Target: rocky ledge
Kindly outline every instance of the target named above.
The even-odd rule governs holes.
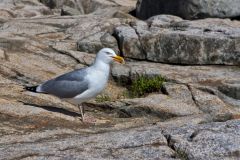
[[[137,19],[133,15],[137,0],[86,0],[82,1],[64,0],[59,1],[53,0],[30,0],[8,1],[2,0],[0,4],[0,104],[0,159],[165,159],[239,159],[240,155],[240,61],[240,24],[239,20],[212,18],[197,20],[187,20],[171,15],[157,15],[144,21]],[[65,72],[91,64],[96,52],[102,47],[111,47],[117,51],[126,58],[127,63],[123,65],[116,64],[112,66],[110,82],[103,94],[86,104],[86,116],[95,120],[89,124],[80,122],[78,108],[53,96],[27,92],[22,89],[24,85],[35,85]],[[146,94],[141,97],[134,98],[126,95],[129,86],[140,74],[149,77],[160,76],[166,80],[157,92]],[[147,1],[139,1],[138,4],[144,5]],[[234,17],[240,14],[233,12]]]

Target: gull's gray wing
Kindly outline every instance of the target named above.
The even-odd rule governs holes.
[[[85,77],[87,74],[86,68],[81,69],[77,70],[76,70],[62,75],[51,80],[47,81],[39,86],[40,88],[40,92],[54,95],[60,98],[72,98],[76,96],[77,95],[82,93],[88,89],[89,82],[87,81]]]

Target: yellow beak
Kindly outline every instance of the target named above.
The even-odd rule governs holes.
[[[115,56],[111,57],[114,58],[112,59],[120,63],[124,64],[125,63],[124,59],[120,56]]]

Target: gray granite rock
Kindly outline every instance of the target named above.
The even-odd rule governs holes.
[[[147,52],[147,59],[152,61],[168,63],[183,64],[220,64],[235,65],[239,65],[240,61],[240,54],[238,46],[239,42],[239,29],[240,23],[236,22],[231,23],[231,20],[209,19],[204,20],[192,21],[171,22],[169,27],[156,27],[156,24],[150,29],[153,34],[141,37],[141,41],[143,45],[143,49]]]
[[[91,0],[40,0],[40,2],[41,2],[50,8],[58,14],[59,14],[61,10],[62,15],[78,15],[96,13],[101,14],[100,12],[105,12],[102,10],[107,9],[114,8],[115,6],[115,11],[119,9],[120,10],[125,10],[129,11],[133,9],[134,9],[135,5],[137,0]],[[100,9],[101,11],[99,12]]]
[[[164,133],[165,136],[168,137],[169,145],[176,151],[179,158],[184,159],[202,160],[207,159],[211,160],[224,159],[239,159],[240,133],[239,131],[240,127],[240,120],[232,120],[234,121],[229,121],[222,123],[219,122],[199,125],[194,125],[177,128],[173,128],[166,131]]]
[[[240,4],[239,6],[240,1],[238,0],[232,0],[228,1],[222,0],[177,0],[179,1],[173,0],[166,1],[162,0],[138,0],[136,8],[136,16],[141,19],[146,19],[155,15],[166,14],[176,15],[181,17],[185,19],[194,19],[215,17],[220,18],[232,18],[240,16]]]
[[[212,151],[215,144],[216,153],[222,158],[235,158],[239,151],[235,148],[239,145],[237,140],[233,141],[230,137],[237,138],[238,133],[237,120],[233,121],[216,123],[223,128],[228,125],[234,135],[230,135],[227,130],[218,128],[216,132],[210,132],[216,125],[211,121],[225,121],[229,119],[239,119],[240,115],[238,94],[239,66],[227,66],[222,65],[200,66],[194,64],[214,62],[211,60],[195,61],[185,55],[180,56],[184,61],[195,65],[189,66],[155,63],[149,61],[163,62],[155,55],[161,53],[154,44],[159,42],[163,44],[166,39],[159,41],[155,39],[158,35],[173,33],[192,38],[194,31],[204,31],[203,36],[197,35],[204,40],[209,37],[226,39],[225,47],[232,45],[238,56],[238,29],[239,23],[234,21],[214,19],[199,21],[184,21],[178,17],[167,15],[153,17],[146,21],[140,21],[127,14],[136,1],[118,0],[110,1],[106,0],[80,1],[55,1],[55,7],[50,5],[51,0],[40,3],[36,0],[32,1],[4,1],[0,3],[3,8],[0,12],[1,19],[0,44],[0,159],[180,159],[182,154],[197,159],[201,156],[215,158],[216,156],[204,149],[207,148]],[[86,104],[86,117],[91,123],[82,123],[78,118],[79,114],[77,107],[52,96],[27,92],[23,90],[23,85],[35,85],[66,72],[89,65],[93,62],[96,53],[101,47],[110,47],[116,50],[124,51],[126,59],[126,65],[114,64],[111,73],[110,82],[103,94]],[[149,76],[162,75],[167,81],[159,93],[152,93],[144,97],[132,99],[126,98],[127,87],[137,75],[143,75]],[[201,144],[200,140],[193,144],[193,149],[186,153],[176,149],[174,139],[180,142],[186,142],[182,135],[189,136],[181,131],[189,128],[203,128],[211,143]],[[228,60],[219,57],[223,52],[220,47],[218,52],[217,64],[230,64]],[[60,16],[60,10],[66,8],[70,15],[66,16]],[[163,59],[165,63],[180,62],[175,59]],[[233,56],[231,50],[224,50],[227,54],[226,58]],[[153,43],[146,43],[146,38],[152,36]],[[215,46],[209,49],[209,59],[214,51]],[[237,63],[235,58],[230,58],[232,65]],[[201,141],[205,141],[201,135],[196,135]],[[220,147],[227,143],[226,150]],[[186,53],[194,48],[186,48]],[[119,39],[120,35],[122,42],[120,47]],[[82,5],[83,11],[77,6]],[[30,11],[38,14],[28,14]],[[145,61],[135,61],[140,58]],[[178,51],[185,51],[181,47]],[[217,33],[220,28],[223,32]],[[230,41],[231,37],[236,44]],[[215,139],[216,133],[220,136]],[[168,135],[175,137],[169,139]],[[220,46],[222,43],[215,43]],[[125,82],[120,84],[115,82]],[[191,155],[196,153],[195,157]]]
[[[1,21],[5,21],[13,18],[20,17],[24,18],[25,17],[34,17],[52,15],[53,13],[48,7],[42,4],[37,0],[20,0],[16,1],[10,0],[4,0],[0,1],[0,17]]]
[[[235,79],[231,80],[225,80],[227,81],[223,82],[223,85],[219,86],[218,89],[226,95],[235,99],[236,99],[240,100],[240,82],[238,80],[234,80]]]
[[[117,40],[109,33],[103,32],[99,32],[97,33],[88,37],[83,38],[83,39],[78,41],[77,44],[77,49],[80,51],[91,53],[96,53],[102,48],[113,48],[117,53],[119,49],[118,48]]]
[[[77,9],[72,8],[68,6],[63,6],[61,10],[61,15],[64,16],[79,15],[83,14]]]
[[[157,95],[150,95],[146,97],[142,98],[128,99],[122,101],[128,105],[122,109],[125,109],[128,114],[132,116],[140,116],[142,111],[145,111],[145,113],[152,114],[157,116],[160,118],[165,119],[173,117],[179,117],[183,116],[194,115],[202,113],[197,107],[195,104],[188,104],[183,101],[180,99],[176,99],[170,96],[168,96],[160,94],[155,94]]]
[[[214,87],[219,86],[226,81],[235,81],[239,79],[240,77],[239,73],[240,71],[238,66],[223,66],[213,65],[207,66],[209,65],[203,66],[192,66],[174,65],[157,63],[153,63],[145,61],[137,61],[133,62],[127,62],[126,65],[120,66],[113,66],[112,73],[113,77],[120,80],[122,76],[131,80],[133,80],[136,76],[137,75],[148,75],[146,76],[160,75],[166,78],[168,81],[176,83],[185,84],[201,84],[205,86],[210,86]]]
[[[210,114],[213,121],[224,121],[230,119],[234,117],[239,117],[240,110],[239,109],[240,103],[238,99],[230,97],[230,95],[227,95],[220,92],[219,89],[225,81],[229,81],[239,79],[239,68],[230,66],[226,67],[212,66],[183,66],[154,63],[145,62],[141,61],[142,62],[128,62],[127,66],[122,66],[120,67],[114,66],[112,70],[112,74],[114,78],[118,81],[122,82],[130,82],[135,79],[137,75],[141,75],[152,76],[160,75],[166,78],[169,82],[163,85],[162,91],[170,97],[169,100],[172,98],[172,100],[179,104],[188,104],[192,107],[196,105],[198,109],[202,111],[207,114]],[[183,108],[179,107],[182,112],[184,109],[183,105],[181,105]],[[161,106],[162,101],[157,103]],[[180,111],[175,108],[174,111]],[[182,102],[176,101],[178,99]],[[172,112],[169,110],[170,114]]]
[[[179,18],[172,16],[161,15],[152,18],[147,21],[147,23],[139,21],[138,22],[134,21],[128,26],[123,26],[116,28],[115,33],[121,50],[126,51],[127,57],[137,59],[145,59],[150,61],[177,64],[215,64],[236,65],[240,65],[240,55],[239,44],[240,31],[239,29],[240,23],[236,21],[217,19],[209,19],[190,21],[185,21]]]
[[[167,82],[163,84],[163,88],[162,89],[164,93],[171,97],[175,99],[180,99],[184,102],[188,104],[194,105],[194,102],[192,98],[192,94],[190,90],[189,91],[189,86],[183,84],[179,84]]]
[[[59,157],[65,159],[130,159],[135,159],[144,158],[149,159],[156,158],[160,158],[160,157],[165,159],[174,157],[175,154],[173,150],[167,146],[167,141],[163,135],[161,134],[161,130],[157,128],[147,127],[143,127],[135,129],[129,129],[124,131],[112,132],[97,134],[82,135],[69,131],[51,132],[41,133],[47,135],[43,137],[39,134],[35,134],[35,136],[33,139],[29,138],[33,135],[29,135],[25,137],[24,142],[16,143],[13,139],[11,143],[0,147],[1,159],[8,159],[15,158],[17,159],[22,157],[27,158],[35,157],[36,158],[40,158],[42,157],[52,159]],[[29,137],[28,143],[24,143],[27,137]],[[65,132],[65,136],[61,137]],[[45,137],[49,135],[49,138]],[[60,134],[60,137],[57,135]]]
[[[213,121],[225,121],[231,119],[231,117],[234,111],[231,107],[224,103],[218,96],[210,94],[206,92],[192,88],[191,89],[192,93],[195,101],[200,110],[206,113],[209,113],[213,119]]]
[[[145,56],[143,51],[141,47],[142,47],[137,34],[133,28],[129,26],[120,26],[116,28],[115,29],[114,34],[116,35],[119,45],[120,48],[125,57],[141,59],[145,59]]]

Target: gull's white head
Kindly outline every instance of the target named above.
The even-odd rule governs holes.
[[[112,49],[108,48],[104,48],[100,50],[97,54],[96,60],[100,60],[104,62],[105,63],[109,64],[113,62],[114,61],[121,63],[124,63],[124,59],[120,56],[117,55]]]

